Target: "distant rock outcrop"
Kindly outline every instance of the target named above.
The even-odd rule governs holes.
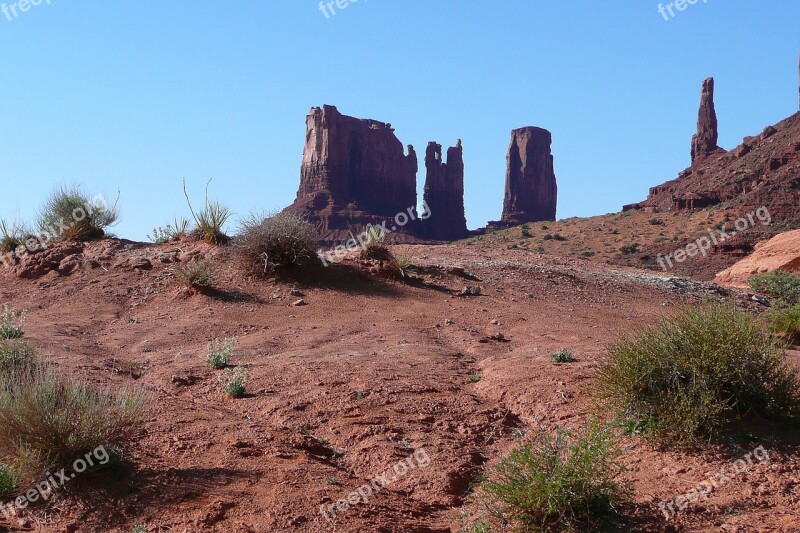
[[[756,243],[753,253],[717,275],[715,279],[717,283],[747,288],[749,279],[756,274],[782,270],[790,272],[796,272],[800,270],[800,229],[779,234],[769,240]]]
[[[513,130],[507,158],[506,188],[501,224],[514,225],[531,222],[555,220],[557,203],[557,184],[551,151],[552,136],[548,130],[535,127],[527,127]]]
[[[301,213],[318,226],[324,241],[331,242],[348,238],[350,229],[359,229],[368,224],[379,224],[417,205],[416,178],[418,168],[417,155],[410,144],[406,155],[390,124],[372,120],[363,120],[341,114],[335,106],[327,106],[312,108],[307,118],[306,139],[301,170],[301,181],[296,200],[286,211]],[[401,234],[412,234],[415,223],[396,229]]]
[[[427,146],[425,159],[426,173],[426,179],[424,193],[425,204],[431,215],[420,228],[422,234],[428,238],[438,240],[453,240],[463,238],[469,234],[466,224],[464,201],[464,173],[463,150],[460,138],[454,147],[450,147],[447,151],[447,159],[446,164],[442,159],[442,145],[431,141]]]
[[[691,160],[693,164],[697,159],[706,157],[714,153],[724,151],[717,145],[718,139],[718,123],[715,109],[714,96],[714,79],[710,77],[704,80],[702,88],[697,127],[697,133],[692,137],[691,156]]]

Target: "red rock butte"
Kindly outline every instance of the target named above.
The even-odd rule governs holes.
[[[548,130],[536,127],[527,127],[513,130],[507,157],[506,189],[501,223],[505,225],[515,225],[530,222],[555,220],[557,204],[557,184],[551,151],[552,136]]]

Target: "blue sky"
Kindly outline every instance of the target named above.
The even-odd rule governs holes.
[[[391,122],[402,142],[422,152],[430,139],[451,146],[460,137],[464,142],[466,206],[470,228],[498,218],[502,208],[506,152],[511,128],[533,125],[551,129],[559,189],[559,218],[607,213],[645,197],[649,187],[672,178],[688,164],[702,79],[715,76],[721,145],[726,148],[797,111],[800,1],[701,0],[666,21],[652,0],[499,0],[359,0],[326,19],[317,0],[88,2],[43,0],[41,4],[0,19],[0,181],[3,190],[0,216],[32,220],[45,197],[58,184],[81,183],[89,193],[114,197],[120,191],[121,220],[114,233],[141,241],[154,226],[165,225],[176,215],[189,215],[180,187],[184,176],[199,203],[206,180],[213,177],[211,193],[242,217],[251,211],[280,209],[293,201],[298,185],[307,111],[313,106],[334,104],[345,114]],[[417,176],[421,192],[424,170]]]

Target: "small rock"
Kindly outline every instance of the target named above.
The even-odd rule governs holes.
[[[296,288],[294,288],[290,291],[290,295],[292,296],[299,297],[303,297],[304,295],[304,293],[300,290]]]
[[[481,288],[477,286],[465,286],[459,294],[461,296],[476,296],[481,294]]]
[[[300,306],[304,306],[309,304],[302,298],[293,303],[292,306],[296,306],[294,307]]]

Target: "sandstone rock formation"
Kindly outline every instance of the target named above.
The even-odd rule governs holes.
[[[430,215],[419,228],[422,234],[428,238],[438,240],[454,240],[466,237],[468,233],[466,223],[464,203],[464,173],[463,150],[460,138],[454,147],[450,147],[447,151],[447,159],[446,164],[442,159],[442,145],[431,141],[427,146],[425,159],[426,173],[426,179],[424,191],[424,200]]]
[[[410,144],[406,155],[390,124],[372,120],[363,120],[341,114],[335,106],[313,107],[307,118],[306,140],[301,167],[301,181],[296,201],[286,210],[303,214],[318,226],[324,240],[329,242],[349,238],[349,231],[370,224],[378,224],[401,213],[406,213],[417,204],[416,177],[418,166],[416,153]],[[417,223],[410,223],[396,231],[407,233],[412,232]]]
[[[761,242],[755,245],[755,249],[751,255],[738,262],[731,267],[717,274],[715,282],[722,284],[745,288],[749,287],[747,281],[756,274],[781,270],[796,272],[800,269],[800,230],[795,230],[778,234],[770,240]]]
[[[717,145],[718,139],[718,125],[714,101],[714,78],[708,78],[703,81],[700,106],[698,115],[697,132],[692,138],[691,155],[692,164],[698,159],[723,150]]]
[[[557,201],[557,185],[551,152],[552,135],[548,130],[535,127],[526,127],[512,131],[507,160],[506,189],[502,218],[501,222],[506,225],[514,225],[530,222],[555,220]]]

